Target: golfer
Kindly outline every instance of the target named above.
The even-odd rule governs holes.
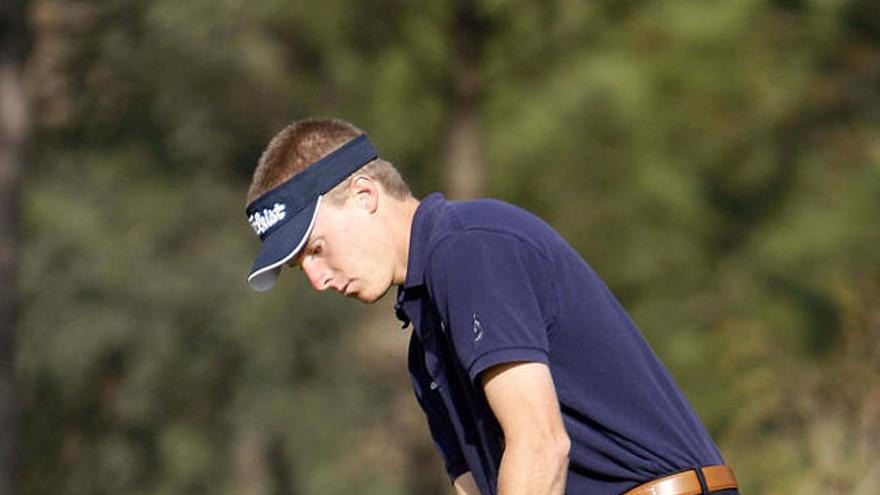
[[[344,121],[309,119],[291,124],[272,139],[257,165],[247,196],[247,218],[262,242],[247,282],[259,292],[270,289],[284,267],[300,268],[317,291],[332,290],[370,304],[380,299],[393,287],[397,288],[396,316],[412,329],[408,360],[413,387],[454,488],[458,494],[636,494],[643,495],[738,494],[735,477],[685,397],[605,284],[574,249],[541,219],[515,206],[493,199],[453,202],[436,193],[417,201],[391,163],[380,159],[364,132]]]

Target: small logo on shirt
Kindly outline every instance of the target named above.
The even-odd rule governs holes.
[[[476,314],[473,314],[473,322],[474,342],[478,342],[482,337],[483,333],[483,329],[481,324]]]
[[[257,235],[261,235],[280,221],[284,219],[286,215],[286,205],[282,203],[275,203],[272,208],[265,208],[250,215],[248,219],[252,227]]]

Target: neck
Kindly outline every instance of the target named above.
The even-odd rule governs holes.
[[[416,198],[409,196],[404,200],[397,203],[397,207],[395,213],[396,220],[393,225],[392,236],[394,244],[396,259],[393,282],[394,285],[402,285],[406,279],[412,223],[416,210],[420,203]]]

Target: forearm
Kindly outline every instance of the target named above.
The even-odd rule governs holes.
[[[549,448],[545,445],[540,447],[526,444],[507,446],[503,455],[498,478],[498,489],[499,495],[516,495],[520,494],[539,495],[556,495],[564,493],[567,474],[568,460],[568,445],[567,441],[554,448]]]
[[[466,472],[454,480],[453,485],[455,495],[480,495],[479,489],[477,487],[471,472]]]

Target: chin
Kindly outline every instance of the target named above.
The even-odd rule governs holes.
[[[371,304],[376,302],[382,299],[388,292],[390,285],[383,291],[378,293],[366,293],[362,294],[360,292],[356,294],[357,299],[366,304]]]

